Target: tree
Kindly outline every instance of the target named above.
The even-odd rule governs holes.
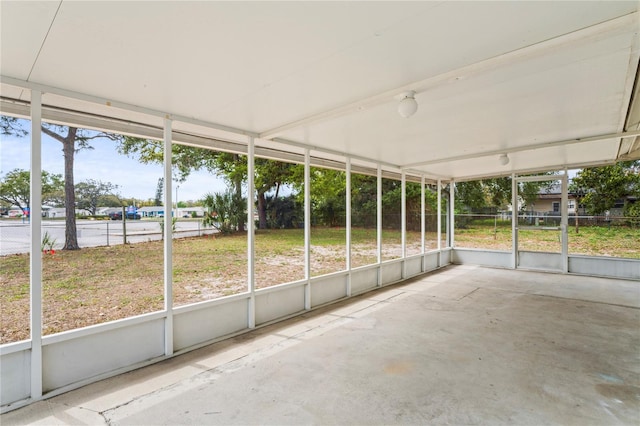
[[[60,142],[63,146],[64,168],[65,217],[65,243],[62,250],[77,250],[80,248],[78,243],[77,236],[75,211],[76,205],[74,179],[74,167],[75,153],[80,150],[85,149],[92,149],[88,141],[105,135],[100,133],[91,135],[75,127],[70,127],[45,124],[44,122],[41,127],[43,133]]]
[[[293,184],[298,180],[296,170],[300,170],[300,166],[293,164],[280,161],[265,159],[255,159],[255,165],[256,177],[255,175],[256,204],[259,222],[259,229],[266,229],[268,226],[267,208],[268,206],[266,194],[274,190],[273,198],[278,199],[282,186],[288,184]],[[272,217],[272,220],[276,218]]]
[[[511,204],[511,187],[512,183],[511,178],[507,177],[463,182],[456,183],[456,206],[459,210],[466,209],[474,211],[478,211],[486,207],[492,207],[505,208]],[[523,202],[523,209],[533,204],[537,199],[541,189],[551,186],[550,182],[556,179],[553,172],[540,174],[543,175],[549,175],[549,182],[545,181],[535,182],[520,182],[518,188],[518,195]]]
[[[64,170],[65,238],[64,250],[77,250],[80,248],[77,240],[76,219],[75,212],[76,205],[74,179],[74,161],[76,152],[85,149],[93,149],[89,144],[92,139],[105,138],[113,140],[120,140],[122,136],[112,134],[103,132],[95,132],[68,126],[64,126],[42,123],[41,128],[43,133],[60,142],[63,146]],[[28,133],[22,128],[21,121],[10,117],[1,116],[2,133],[6,135],[11,134],[20,137],[24,136]]]
[[[115,194],[108,194],[104,196],[103,195],[101,203],[105,206],[125,206],[129,205],[127,202],[122,199],[119,195]]]
[[[225,179],[232,189],[234,203],[242,203],[242,185],[247,179],[247,161],[246,156],[180,145],[172,144],[172,163],[177,182],[184,181],[193,170],[207,170]],[[259,226],[262,230],[268,226],[266,194],[273,190],[277,196],[282,185],[292,182],[296,165],[272,160],[255,158],[255,184],[259,222]],[[163,164],[163,145],[161,141],[128,137],[124,137],[121,141],[118,149],[120,153],[136,158],[143,163]],[[245,217],[238,217],[238,231],[244,231]]]
[[[163,203],[164,182],[164,178],[162,177],[158,179],[158,180],[156,192],[154,200],[155,204],[153,205],[157,206],[161,206]]]
[[[466,209],[479,211],[479,210],[487,205],[487,196],[486,187],[480,179],[475,181],[471,181],[456,183],[455,188],[455,197],[457,204],[462,207],[458,210]]]
[[[7,204],[17,206],[23,211],[31,208],[30,199],[31,201],[30,186],[30,172],[25,170],[15,169],[6,174],[0,181],[0,199]],[[44,204],[50,200],[58,197],[63,188],[63,184],[61,175],[55,174],[51,174],[43,170],[42,173],[42,199]]]
[[[247,214],[242,207],[240,211],[237,211],[239,204],[234,201],[235,194],[231,191],[227,191],[223,193],[209,193],[205,196],[203,204],[207,209],[203,222],[203,226],[210,226],[214,227],[224,234],[230,233],[238,229],[238,218]]]
[[[353,174],[351,180],[352,186],[351,190],[352,200],[352,226],[370,228],[375,227],[377,222],[377,177],[360,174]]]
[[[310,174],[311,182],[310,192],[313,221],[325,226],[344,226],[344,220],[346,212],[346,178],[344,172],[334,170],[317,168],[313,167]],[[298,187],[299,201],[301,205],[304,201],[303,184],[299,182]]]
[[[570,192],[584,191],[584,196],[581,200],[589,214],[601,214],[613,208],[617,201],[631,195],[640,196],[640,160],[635,161],[621,162],[608,166],[590,168],[579,171],[572,181],[570,188]]]
[[[21,127],[21,123],[17,118],[1,115],[0,118],[0,128],[1,126],[0,134],[5,135],[14,135],[20,137],[26,136],[29,133]]]
[[[79,208],[88,210],[92,215],[95,215],[97,209],[105,200],[107,195],[113,195],[114,190],[118,189],[118,186],[108,182],[104,182],[91,179],[78,183],[75,188],[77,200],[77,207]]]
[[[208,170],[209,170],[224,178],[233,189],[232,200],[234,204],[233,210],[237,216],[234,220],[237,224],[238,231],[243,232],[245,227],[246,215],[239,213],[245,211],[244,200],[242,196],[242,185],[247,179],[247,175],[248,171],[246,157],[237,154],[225,153],[214,153],[210,155],[211,160],[208,164]]]

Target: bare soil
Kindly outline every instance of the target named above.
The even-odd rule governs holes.
[[[155,242],[87,248],[76,251],[58,251],[54,254],[43,254],[42,288],[43,335],[50,334],[161,310],[164,305],[163,242]],[[217,237],[205,236],[174,240],[172,261],[173,278],[173,307],[240,293],[247,291],[247,249],[246,234]],[[255,240],[255,267],[256,287],[261,288],[304,279],[304,238],[302,230],[259,231]],[[29,339],[30,329],[29,320],[30,298],[29,275],[29,254],[0,256],[0,344]],[[569,233],[570,253],[640,258],[640,229],[592,229],[584,227],[578,234]],[[345,229],[327,229],[323,231],[314,230],[311,242],[311,277],[346,269]],[[510,230],[479,229],[456,230],[456,246],[507,250],[511,249]],[[375,230],[354,230],[351,256],[353,268],[375,263],[377,259]],[[561,250],[557,232],[532,231],[521,235],[521,249],[556,252]],[[384,232],[382,260],[401,257],[400,232]],[[421,253],[419,233],[410,233],[407,237],[407,255]],[[436,248],[435,233],[427,234],[426,250]]]

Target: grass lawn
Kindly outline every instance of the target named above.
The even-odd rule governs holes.
[[[579,254],[601,256],[611,256],[636,259],[640,259],[640,228],[633,228],[618,226],[609,227],[582,226],[576,234],[574,226],[568,229],[569,254]],[[512,244],[511,227],[510,223],[499,222],[497,227],[486,223],[476,224],[472,223],[463,228],[455,228],[455,246],[463,248],[481,248],[498,250],[511,251]],[[560,231],[548,230],[519,230],[519,249],[530,251],[561,252]]]
[[[77,251],[58,251],[53,255],[43,255],[43,334],[49,334],[160,310],[164,307],[163,242],[155,242],[87,248]],[[173,305],[178,306],[244,292],[247,288],[247,249],[246,234],[216,237],[206,236],[174,240],[172,257],[174,293]],[[255,275],[257,289],[304,278],[304,231],[300,229],[258,231],[255,240]],[[29,338],[29,254],[0,256],[0,344]],[[640,230],[615,227],[610,229],[582,227],[578,235],[571,229],[569,235],[570,253],[640,258]],[[314,228],[311,232],[311,276],[346,270],[345,228]],[[497,233],[491,225],[456,230],[456,246],[511,250],[511,227],[498,227]],[[352,229],[352,268],[377,262],[376,229]],[[519,237],[528,250],[559,251],[558,233],[553,231],[523,231]],[[401,235],[399,231],[385,230],[382,237],[383,261],[401,256]],[[407,255],[418,254],[421,249],[419,232],[408,232],[407,237]],[[426,250],[437,248],[435,232],[426,235]]]

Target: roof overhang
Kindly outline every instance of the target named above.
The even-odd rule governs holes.
[[[336,165],[347,156],[357,164],[381,164],[387,169],[435,178],[460,180],[604,164],[640,157],[640,104],[637,79],[640,50],[638,2],[69,2],[0,2],[0,88],[2,113],[28,116],[31,89],[42,90],[45,120],[161,139],[164,118],[171,118],[176,142],[244,153],[248,137],[256,138],[256,154],[298,162],[308,147],[319,164]],[[400,94],[410,90],[416,92],[418,112],[406,120],[396,112]],[[508,165],[499,163],[500,154],[508,154]]]

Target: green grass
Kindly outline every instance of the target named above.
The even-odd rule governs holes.
[[[640,259],[640,228],[633,228],[621,226],[606,227],[588,226],[581,226],[576,234],[575,227],[568,227],[569,254],[579,254],[599,256],[611,256],[636,259]],[[456,228],[455,233],[456,247],[467,248],[481,248],[511,251],[512,242],[511,228],[503,223],[496,228],[485,220],[477,220],[467,224],[462,228]],[[523,250],[557,252],[561,252],[560,231],[550,230],[527,230],[519,230],[519,249]]]
[[[57,251],[55,255],[43,255],[43,309],[44,333],[48,334],[159,310],[163,308],[163,242],[158,241],[127,245],[87,248],[77,251]],[[173,258],[174,306],[240,293],[247,290],[247,234],[214,237],[206,236],[173,240]],[[255,273],[257,288],[304,279],[304,229],[287,230],[260,230],[255,235]],[[2,324],[0,342],[4,343],[29,338],[29,255],[0,256],[0,320]],[[582,227],[577,235],[572,227],[569,231],[569,252],[573,254],[603,255],[640,259],[640,230],[622,227]],[[311,276],[344,270],[346,266],[345,228],[313,228],[311,234]],[[456,229],[456,246],[506,250],[511,250],[511,228],[504,226],[496,228],[484,222],[468,224],[465,229]],[[377,262],[377,238],[375,229],[354,228],[352,232],[352,268]],[[558,231],[522,231],[520,235],[521,248],[556,252],[560,250]],[[383,260],[399,257],[401,235],[399,230],[386,230],[382,231]],[[407,236],[408,254],[420,253],[420,232],[409,232]],[[427,234],[427,249],[436,248],[434,231]]]

